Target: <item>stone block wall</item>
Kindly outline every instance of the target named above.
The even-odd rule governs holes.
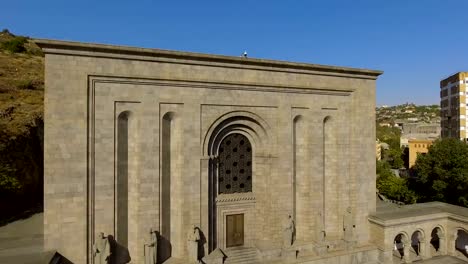
[[[38,40],[46,55],[45,130],[45,248],[57,250],[75,263],[91,263],[91,250],[95,235],[102,232],[118,237],[119,231],[128,233],[125,243],[135,263],[140,263],[150,227],[170,236],[172,257],[187,258],[186,237],[191,225],[195,225],[211,240],[209,212],[215,206],[210,203],[210,165],[209,142],[218,127],[228,123],[235,133],[244,133],[252,143],[253,153],[252,174],[254,203],[249,238],[251,245],[268,244],[272,249],[282,245],[284,219],[292,213],[297,221],[297,239],[304,243],[315,243],[320,226],[317,214],[321,212],[328,240],[343,239],[343,218],[347,208],[351,208],[355,224],[355,232],[358,245],[368,245],[371,240],[367,217],[375,208],[375,130],[374,117],[375,80],[381,72],[337,67],[122,47],[43,40]],[[118,125],[121,113],[128,113],[128,126],[124,130]],[[125,145],[118,142],[127,142],[126,153],[118,152]],[[123,141],[118,137],[125,134],[128,138]],[[210,249],[206,243],[205,253]],[[119,219],[126,214],[128,219]]]

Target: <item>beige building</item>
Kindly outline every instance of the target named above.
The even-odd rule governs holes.
[[[335,263],[391,263],[411,260],[411,233],[422,232],[417,243],[428,246],[416,254],[419,259],[439,255],[456,255],[457,234],[468,229],[468,209],[445,205],[394,208],[387,201],[378,210],[376,200],[375,165],[375,82],[381,71],[268,60],[49,40],[36,40],[45,54],[44,246],[46,250],[56,250],[75,263],[97,263],[104,251],[95,250],[103,246],[102,232],[110,243],[112,256],[128,251],[133,263],[145,263],[146,253],[157,251],[158,263],[193,263],[200,258],[206,263],[299,263],[312,264]],[[432,252],[428,247],[434,240],[438,245]],[[398,241],[402,252],[394,247]],[[149,245],[156,245],[147,251]]]
[[[467,99],[468,91],[467,87],[468,79],[468,72],[459,72],[445,79],[440,82],[441,114],[441,129],[442,127],[441,136],[444,137],[451,137],[458,138],[465,141],[467,140],[467,131],[468,129],[466,120],[467,118]]]
[[[433,143],[433,140],[429,139],[410,139],[408,140],[409,158],[409,168],[413,167],[415,163],[418,156],[419,155],[423,155],[427,153],[429,148]]]

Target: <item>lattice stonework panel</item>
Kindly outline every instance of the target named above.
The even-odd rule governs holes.
[[[219,150],[219,175],[218,179],[219,187],[218,192],[221,194],[248,192],[252,192],[252,148],[248,139],[244,136],[240,134],[230,134],[221,143]]]

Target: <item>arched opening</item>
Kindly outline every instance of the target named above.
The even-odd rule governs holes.
[[[116,213],[115,229],[116,239],[123,247],[128,247],[128,193],[129,159],[128,155],[129,151],[129,132],[130,112],[122,112],[117,119],[117,138],[116,151],[117,155],[116,184]]]
[[[334,151],[335,144],[334,139],[334,134],[332,126],[332,119],[329,115],[323,119],[323,161],[322,190],[322,220],[324,231],[327,232],[327,229],[330,224],[326,222],[331,219],[336,212],[336,208],[332,207],[333,203],[327,203],[327,201],[332,201],[338,198],[330,197],[331,194],[335,194],[338,195],[336,191],[329,189],[333,187],[333,172],[334,166],[330,163],[336,158]]]
[[[424,248],[424,239],[423,234],[421,231],[417,230],[412,234],[411,239],[410,259],[413,261],[422,259],[423,252]]]
[[[431,256],[441,255],[441,242],[443,235],[442,229],[438,227],[437,227],[432,230],[431,235],[430,246]]]
[[[409,243],[408,239],[405,234],[401,233],[400,233],[394,238],[393,245],[393,263],[400,263],[405,260],[408,259],[409,255]]]
[[[468,258],[468,233],[466,230],[460,229],[457,231],[455,243],[455,248],[458,256],[463,256],[466,258]]]
[[[176,138],[174,134],[174,128],[175,124],[174,119],[174,114],[170,112],[164,115],[161,121],[161,168],[160,191],[160,238],[159,257],[160,261],[164,261],[170,258],[172,254],[172,245],[171,243],[174,238],[174,214],[173,216],[174,208],[174,197],[173,193],[174,189],[174,171],[175,163],[174,152],[176,141],[175,143]]]
[[[293,120],[293,132],[292,137],[293,157],[292,185],[292,217],[296,227],[298,229],[299,239],[304,238],[305,232],[307,232],[305,223],[309,221],[306,218],[308,213],[307,208],[307,196],[310,190],[306,180],[307,176],[307,170],[306,166],[309,161],[307,159],[307,133],[306,122],[302,116],[298,115]]]
[[[300,116],[296,116],[293,120],[293,136],[292,140],[293,152],[293,165],[292,186],[292,216],[297,226],[297,170],[298,170],[297,166],[298,160],[297,162],[298,156],[298,123],[301,118]]]
[[[243,246],[252,246],[256,238],[255,233],[239,229],[251,230],[255,200],[255,189],[254,182],[260,180],[255,177],[255,163],[256,157],[263,154],[268,147],[269,136],[266,132],[268,126],[262,118],[251,112],[239,111],[234,111],[219,117],[210,127],[207,132],[203,143],[205,152],[208,157],[207,170],[208,175],[206,184],[207,190],[208,205],[205,211],[208,215],[207,253],[212,252],[215,248],[225,249],[240,246],[237,239],[240,233],[245,235]],[[234,241],[232,235],[236,235]]]
[[[218,236],[217,209],[216,198],[220,195],[228,195],[238,193],[245,193],[252,192],[253,172],[252,168],[253,160],[253,147],[248,138],[239,131],[231,131],[219,134],[223,136],[218,142],[218,146],[215,150],[215,154],[209,161],[209,219],[209,252],[218,247],[217,240]],[[243,231],[243,216],[239,215],[238,217],[230,217],[226,219],[226,247],[233,246],[243,245],[244,238]],[[231,239],[230,233],[242,234],[235,236],[235,239]]]

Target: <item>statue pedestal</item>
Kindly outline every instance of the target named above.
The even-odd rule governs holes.
[[[217,248],[213,251],[207,256],[202,259],[204,263],[209,264],[223,264],[226,257],[226,255],[218,248]]]
[[[352,249],[356,247],[357,243],[356,241],[345,241],[345,246],[347,250],[348,250]]]
[[[298,250],[294,247],[289,247],[291,248],[283,248],[281,251],[281,258],[284,260],[294,260],[296,259],[298,254]]]
[[[321,255],[325,255],[328,251],[327,245],[323,243],[324,244],[320,243],[322,244],[319,244],[314,247],[314,252],[315,250],[316,255],[321,256]]]

